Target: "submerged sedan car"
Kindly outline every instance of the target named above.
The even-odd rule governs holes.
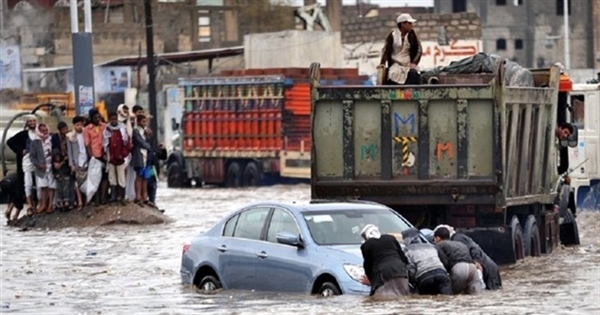
[[[234,289],[263,291],[308,293],[326,296],[345,294],[368,294],[370,288],[358,282],[364,274],[360,232],[365,225],[370,223],[379,226],[381,233],[399,233],[413,226],[409,222],[392,210],[382,205],[358,202],[344,203],[333,202],[308,204],[257,203],[246,206],[229,215],[208,231],[193,238],[190,244],[184,245],[180,272],[183,284],[195,285],[202,291],[211,291],[219,289]]]

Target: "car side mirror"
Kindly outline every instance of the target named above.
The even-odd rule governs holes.
[[[302,241],[301,240],[299,236],[293,233],[287,232],[279,232],[281,233],[277,233],[276,238],[277,238],[277,242],[281,244],[293,246],[298,247],[303,247]]]

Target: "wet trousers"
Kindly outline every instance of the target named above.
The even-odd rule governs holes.
[[[72,202],[72,194],[74,189],[74,185],[72,180],[70,176],[64,176],[56,179],[56,185],[55,202]]]
[[[482,288],[479,276],[475,264],[462,262],[455,264],[450,273],[450,277],[452,284],[453,293],[456,294],[477,294],[481,292]]]
[[[375,297],[392,297],[408,295],[410,294],[408,278],[403,278],[397,277],[399,278],[394,278],[387,281],[381,286],[376,289],[373,295]]]
[[[151,176],[147,180],[147,184],[148,200],[152,202],[153,203],[155,203],[157,187],[157,179],[155,175]]]
[[[445,270],[441,269],[438,269],[427,272],[417,279],[417,287],[419,295],[435,295],[439,294],[450,295],[453,293],[452,288],[452,284],[450,279]]]

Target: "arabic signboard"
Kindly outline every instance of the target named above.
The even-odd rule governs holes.
[[[0,89],[18,89],[22,88],[22,79],[21,68],[20,51],[18,46],[12,46],[14,45],[6,46],[2,45],[0,48]]]
[[[481,52],[482,48],[482,40],[454,40],[448,45],[440,45],[434,41],[424,41],[421,43],[423,48],[423,54],[418,67],[422,70],[426,70],[434,68],[438,66],[448,66],[452,61],[457,61]],[[343,44],[344,56],[344,67],[354,68],[358,67],[360,75],[370,75],[374,83],[377,75],[376,68],[380,61],[382,49],[384,45],[384,41],[354,44]]]

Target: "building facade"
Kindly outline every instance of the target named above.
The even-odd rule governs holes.
[[[443,13],[476,12],[480,17],[482,24],[482,36],[484,52],[493,53],[516,61],[528,67],[546,67],[557,62],[565,64],[564,13],[569,12],[569,44],[570,52],[569,56],[571,69],[596,68],[600,67],[599,42],[600,0],[569,0],[566,9],[563,0],[534,1],[530,0],[435,0],[434,12]]]

